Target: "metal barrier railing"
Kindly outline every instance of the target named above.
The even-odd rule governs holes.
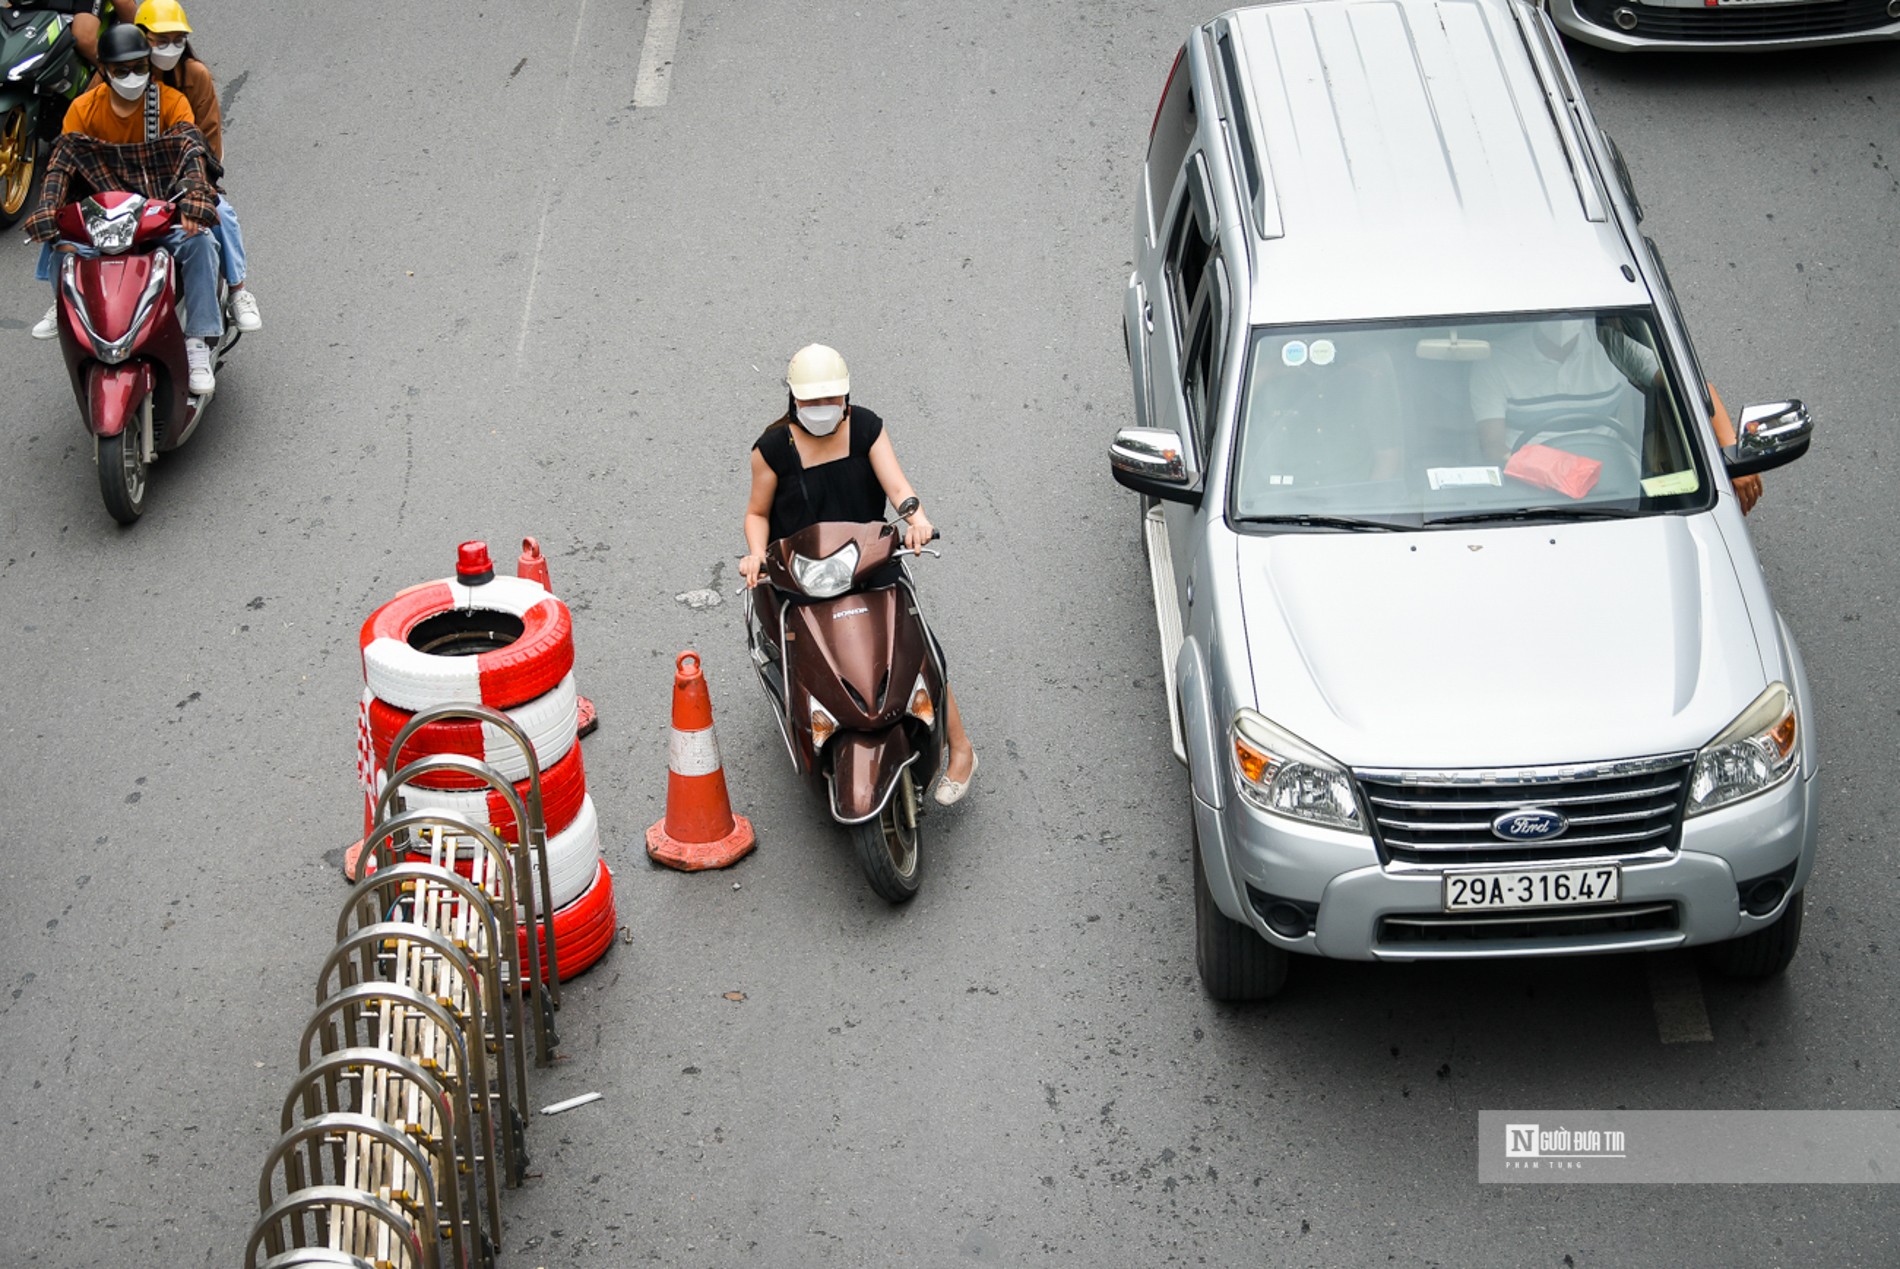
[[[317,976],[316,1007],[299,1041],[299,1074],[283,1103],[279,1137],[260,1172],[258,1217],[245,1247],[245,1269],[353,1266],[362,1269],[490,1269],[502,1243],[501,1190],[520,1185],[526,1174],[528,1027],[533,1026],[535,1065],[552,1064],[558,1043],[553,1014],[561,999],[540,769],[531,741],[507,715],[481,705],[423,710],[408,722],[389,747],[363,850],[363,873],[340,912],[335,941]],[[491,766],[464,755],[432,754],[398,767],[405,746],[421,726],[450,718],[484,723],[519,747],[527,763],[526,797]],[[512,846],[490,827],[456,811],[406,809],[402,793],[425,776],[454,772],[499,795],[515,823]]]

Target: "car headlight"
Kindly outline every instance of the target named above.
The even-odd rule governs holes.
[[[1349,776],[1340,764],[1279,727],[1254,710],[1238,710],[1230,726],[1230,745],[1239,792],[1246,801],[1263,810],[1322,825],[1361,832],[1365,831]]]
[[[801,589],[807,596],[814,598],[831,598],[849,590],[859,559],[859,549],[856,543],[851,543],[829,556],[815,560],[793,553],[790,570]]]
[[[1758,794],[1783,782],[1794,770],[1798,753],[1799,724],[1793,695],[1783,683],[1772,683],[1740,716],[1697,754],[1691,776],[1686,814],[1691,816]]]

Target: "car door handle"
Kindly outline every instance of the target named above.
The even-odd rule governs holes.
[[[1144,299],[1141,306],[1144,326],[1146,332],[1152,334],[1154,329],[1153,305],[1152,301]]]

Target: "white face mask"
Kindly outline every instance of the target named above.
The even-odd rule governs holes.
[[[839,405],[822,405],[810,406],[800,405],[797,410],[797,417],[800,425],[813,436],[826,436],[834,431],[843,417],[843,407]]]
[[[150,81],[150,74],[140,74],[124,78],[108,74],[107,78],[114,92],[126,100],[136,100],[144,94]]]
[[[182,44],[169,49],[153,45],[150,54],[153,64],[161,71],[170,71],[178,64],[184,55],[185,49]]]

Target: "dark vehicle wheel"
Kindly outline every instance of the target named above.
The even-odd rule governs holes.
[[[148,469],[141,452],[139,430],[135,425],[130,425],[115,436],[99,440],[97,463],[101,494],[109,514],[122,525],[131,525],[141,517],[147,486]]]
[[[1781,974],[1791,962],[1799,945],[1803,919],[1805,893],[1799,891],[1790,900],[1782,916],[1769,926],[1740,938],[1712,945],[1703,950],[1703,961],[1710,968],[1729,977],[1748,979],[1766,979]]]
[[[873,890],[891,903],[901,903],[913,898],[919,888],[920,870],[917,791],[910,768],[906,766],[884,809],[875,820],[850,827],[858,860]]]
[[[0,229],[10,228],[20,220],[32,206],[34,191],[41,168],[38,158],[39,140],[34,136],[26,105],[17,105],[0,118]]]
[[[1214,902],[1207,881],[1197,832],[1191,847],[1194,877],[1197,966],[1206,993],[1216,1001],[1235,1003],[1265,1000],[1281,991],[1289,970],[1290,954],[1270,944],[1249,927],[1224,915]]]

